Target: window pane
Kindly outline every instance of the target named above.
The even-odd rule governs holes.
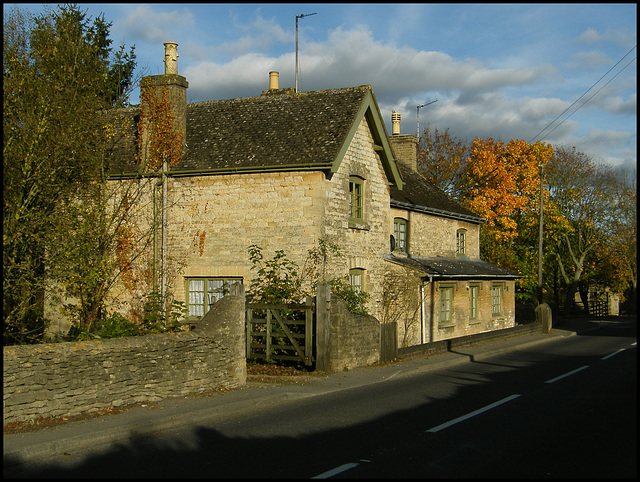
[[[353,289],[356,293],[362,291],[362,271],[360,270],[351,270],[350,273],[350,284]]]
[[[352,218],[361,219],[362,217],[362,183],[357,180],[350,180],[349,184],[350,196],[350,215]]]
[[[501,302],[502,290],[501,286],[496,286],[492,288],[492,314],[497,315],[501,314]]]
[[[208,297],[209,307],[216,301],[224,297],[225,294],[224,289],[224,280],[218,280],[212,279],[214,280],[208,280]]]
[[[476,319],[477,317],[477,307],[478,287],[476,286],[471,286],[469,287],[470,299],[470,313],[469,315],[470,319]]]
[[[406,221],[400,219],[394,220],[394,235],[396,239],[398,247],[401,251],[406,252],[407,250],[407,226]]]
[[[451,317],[452,300],[453,288],[440,288],[441,319],[441,323],[450,323],[452,318]]]
[[[459,230],[457,233],[457,245],[456,249],[458,254],[465,254],[466,252],[466,232],[463,230]]]
[[[204,316],[204,280],[189,280],[189,316],[195,316],[200,317]]]

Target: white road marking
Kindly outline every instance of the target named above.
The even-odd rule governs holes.
[[[432,428],[426,431],[427,432],[434,433],[460,422],[482,413],[487,411],[498,406],[508,402],[521,396],[519,394],[515,394],[510,396],[496,402],[457,418],[445,423]]]
[[[580,371],[585,369],[589,367],[589,365],[586,365],[579,368],[559,376],[552,379],[546,381],[545,383],[549,384],[569,376]]]
[[[357,466],[357,463],[347,463],[323,473],[316,476],[312,477],[312,479],[324,479],[328,478]]]
[[[612,353],[606,356],[601,358],[601,360],[605,360],[609,358],[614,356],[615,355],[624,351],[625,351],[624,347],[623,349],[620,349],[615,352]]]

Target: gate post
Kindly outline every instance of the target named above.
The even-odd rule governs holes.
[[[331,299],[331,289],[327,282],[321,282],[318,286],[317,290],[316,305],[316,370],[330,372],[330,321]]]

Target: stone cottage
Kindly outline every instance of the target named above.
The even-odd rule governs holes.
[[[146,78],[159,93],[167,93],[176,129],[184,134],[184,154],[177,164],[155,173],[157,182],[149,191],[149,215],[157,233],[150,254],[160,268],[157,282],[166,294],[187,304],[190,319],[199,320],[233,283],[249,284],[254,275],[248,255],[249,245],[260,245],[268,258],[277,250],[285,250],[287,257],[302,266],[309,250],[325,239],[339,247],[341,257],[332,258],[327,270],[327,279],[348,276],[353,286],[370,294],[368,312],[381,322],[398,321],[400,343],[416,344],[514,326],[514,280],[518,275],[479,260],[479,229],[483,221],[430,184],[416,172],[416,137],[399,135],[399,118],[392,137],[388,135],[371,85],[307,92],[279,87],[278,72],[269,73],[269,88],[256,97],[186,103],[187,80],[177,73],[177,43],[165,43],[165,74]],[[119,115],[130,120],[121,134],[110,169],[112,182],[121,182],[138,177],[138,106],[122,110]],[[112,303],[126,315],[131,301],[146,294],[131,286],[122,286]],[[406,289],[398,289],[401,279]]]

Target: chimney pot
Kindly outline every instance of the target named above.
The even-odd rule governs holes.
[[[165,50],[165,56],[164,60],[165,64],[165,75],[170,74],[178,74],[177,59],[178,59],[177,48],[178,44],[175,42],[164,42]]]
[[[279,88],[279,72],[275,71],[271,71],[270,73],[269,71],[269,90],[278,90]]]
[[[400,127],[401,117],[400,113],[398,113],[394,111],[392,111],[392,134],[395,135],[399,135],[400,133]]]

